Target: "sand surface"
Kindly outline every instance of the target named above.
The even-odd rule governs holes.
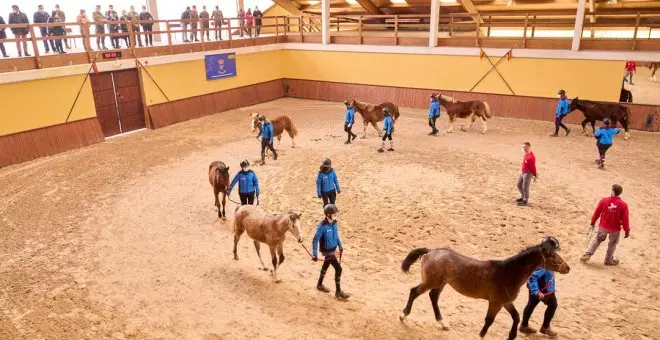
[[[642,65],[637,68],[637,71],[633,77],[633,85],[626,83],[625,88],[631,91],[633,96],[633,102],[637,104],[643,104],[660,105],[660,71],[657,71],[655,76],[658,81],[653,81],[651,78],[651,71],[644,63],[640,63]]]
[[[400,262],[413,247],[450,247],[479,258],[505,258],[551,234],[560,239],[563,257],[573,266],[569,275],[557,275],[559,307],[553,326],[563,339],[657,339],[660,333],[659,283],[660,279],[659,223],[660,141],[657,134],[634,131],[629,142],[618,137],[609,152],[606,171],[595,169],[595,140],[575,133],[568,137],[550,138],[552,123],[496,118],[489,121],[489,134],[481,135],[478,121],[474,130],[429,137],[424,110],[401,109],[402,117],[396,124],[396,152],[377,154],[380,142],[371,128],[369,138],[349,146],[343,145],[343,109],[336,103],[283,99],[150,131],[144,131],[60,155],[0,169],[0,339],[477,339],[488,303],[467,298],[446,287],[440,298],[440,308],[451,329],[443,332],[435,322],[428,296],[418,298],[405,324],[396,319],[407,300],[409,289],[419,283],[419,263],[408,276],[400,272]],[[286,260],[278,273],[283,282],[275,284],[259,265],[251,240],[244,236],[239,245],[240,261],[233,261],[230,222],[218,221],[207,173],[209,162],[222,159],[235,173],[242,158],[257,160],[260,146],[248,130],[248,114],[257,111],[272,117],[283,112],[292,115],[301,132],[294,150],[287,136],[282,139],[280,160],[253,167],[261,182],[263,206],[272,211],[302,211],[304,238],[308,245],[322,213],[320,200],[315,197],[315,179],[322,157],[331,157],[343,190],[339,196],[340,232],[345,246],[343,286],[353,297],[345,303],[314,290],[320,264],[311,262],[304,250],[290,237],[285,243]],[[578,262],[586,243],[585,233],[593,208],[614,182],[622,184],[631,212],[632,236],[622,240],[617,253],[622,265],[615,269],[602,264],[605,249],[601,247],[589,265]],[[522,209],[513,204],[521,158],[520,143],[531,141],[538,160],[539,180],[533,185],[530,206]],[[512,321],[505,311],[500,312],[486,339],[504,339]],[[515,304],[521,313],[526,302],[527,291],[524,287]],[[540,305],[530,323],[538,328],[544,309]],[[332,286],[332,269],[325,283]],[[438,124],[447,125],[445,113]]]

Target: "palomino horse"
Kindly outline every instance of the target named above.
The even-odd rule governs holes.
[[[625,130],[624,139],[630,139],[629,125],[630,113],[630,109],[623,105],[611,103],[602,103],[585,100],[580,100],[576,96],[570,103],[569,108],[571,112],[577,109],[578,110],[582,111],[585,117],[581,124],[583,128],[583,134],[588,135],[586,128],[587,122],[590,122],[594,133],[595,133],[595,121],[602,121],[606,118],[610,118],[614,127],[619,121]]]
[[[499,311],[504,307],[510,314],[513,320],[513,324],[509,334],[509,339],[515,339],[517,335],[517,328],[519,321],[519,315],[513,303],[517,296],[521,287],[525,283],[536,268],[541,267],[564,274],[569,272],[570,266],[557,254],[558,246],[546,238],[541,244],[527,248],[516,255],[504,260],[481,261],[461,254],[449,248],[429,249],[421,248],[411,251],[402,263],[402,270],[407,273],[411,265],[421,257],[421,274],[422,282],[410,290],[409,300],[400,317],[402,321],[409,315],[414,300],[423,293],[430,290],[429,294],[434,312],[436,321],[440,323],[443,329],[447,330],[448,326],[443,321],[438,304],[439,297],[444,287],[448,284],[458,292],[470,298],[489,300],[489,305],[487,315],[480,336],[484,337]]]
[[[472,127],[477,117],[481,118],[483,125],[482,133],[485,134],[487,131],[486,119],[492,117],[490,107],[487,102],[477,101],[460,102],[451,97],[446,96],[435,93],[431,95],[438,100],[439,100],[440,104],[445,107],[450,119],[450,125],[447,131],[449,133],[453,131],[453,125],[457,117],[458,118],[465,118],[468,122],[468,127],[462,126],[461,130],[466,131]]]
[[[278,266],[282,264],[285,259],[283,252],[283,244],[287,232],[291,232],[300,244],[302,240],[300,213],[290,212],[278,215],[267,213],[260,207],[251,205],[245,205],[236,208],[234,220],[234,246],[233,251],[235,260],[238,260],[237,251],[237,244],[243,232],[247,232],[247,235],[254,240],[254,244],[263,270],[267,270],[262,260],[260,253],[260,242],[269,245],[273,266],[272,275],[275,282],[279,282],[276,271]],[[279,257],[279,262],[276,254],[276,250]]]
[[[400,117],[398,106],[390,102],[386,102],[376,105],[360,102],[353,99],[349,103],[356,111],[360,113],[363,119],[363,138],[366,138],[366,133],[367,127],[370,123],[378,133],[379,136],[382,136],[382,131],[378,127],[377,122],[384,120],[384,114],[382,110],[387,107],[395,121]]]
[[[219,161],[215,161],[210,164],[208,173],[209,177],[209,181],[213,188],[214,192],[215,201],[215,205],[218,209],[218,218],[226,219],[225,207],[226,205],[226,191],[229,187],[229,168],[224,163]],[[222,204],[220,204],[219,197],[219,193],[222,193]]]
[[[298,131],[292,120],[289,116],[280,116],[274,119],[269,120],[273,127],[274,137],[278,138],[277,139],[277,145],[274,146],[277,150],[282,137],[282,134],[285,130],[292,139],[292,148],[295,148],[295,138],[298,134]],[[262,116],[258,113],[251,113],[250,116],[251,121],[250,123],[251,131],[255,133],[257,129],[261,130],[261,125],[259,122],[259,117]]]

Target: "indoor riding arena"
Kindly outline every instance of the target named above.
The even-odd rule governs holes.
[[[75,21],[74,0],[64,25],[75,28],[64,37],[78,44],[65,54],[44,53],[44,43],[57,38],[32,34],[25,38],[31,56],[17,58],[13,25],[0,25],[10,58],[0,59],[0,339],[478,339],[488,315],[497,315],[484,339],[516,338],[523,339],[658,339],[660,335],[660,249],[660,190],[660,85],[651,74],[660,59],[658,1],[490,2],[465,0],[253,1],[228,1],[218,40],[214,40],[215,19],[200,19],[201,42],[184,43],[189,27],[174,4],[151,0],[145,2],[154,19],[137,24],[153,24],[157,43],[136,48],[136,40],[147,35],[129,25],[131,47],[97,52],[94,38],[113,35]],[[259,182],[254,210],[288,225],[282,228],[251,218],[267,234],[285,238],[275,281],[268,242],[262,242],[259,258],[249,229],[239,240],[234,259],[235,215],[243,188],[241,164],[246,159]],[[324,159],[329,158],[337,178],[336,214],[327,214],[316,184]],[[210,180],[221,178],[208,165],[222,161],[237,184],[226,198],[226,218],[220,218]],[[263,13],[261,36],[243,35],[237,9],[258,6]],[[605,255],[616,231],[585,261],[586,248],[604,233],[602,222],[625,228],[612,258]],[[331,239],[322,235],[319,254],[315,242],[336,215],[339,242],[337,249],[325,250]],[[609,203],[592,218],[600,200],[627,203],[628,214],[611,222],[619,206]],[[523,199],[516,183],[535,171],[528,198]],[[335,295],[335,263],[340,263],[341,289],[349,298]],[[268,126],[274,126],[274,153],[260,154],[268,142]],[[324,283],[330,294],[317,290],[319,274],[331,262]],[[606,159],[598,153],[609,130],[613,133]],[[538,304],[527,324],[524,311],[533,298]],[[554,319],[543,321],[551,301],[557,301]],[[375,130],[362,111],[380,114]],[[405,260],[417,252],[419,258],[405,274]],[[431,125],[434,105],[439,105],[436,135]],[[404,309],[414,293],[420,293],[406,318]],[[30,24],[23,24],[32,32],[56,24]],[[384,101],[396,105],[396,113],[379,110]],[[354,109],[353,140],[345,130]],[[633,102],[619,102],[624,89],[632,93]],[[288,116],[291,123],[278,131],[279,116]],[[437,314],[431,301],[440,289]],[[477,288],[488,292],[482,299],[471,292]],[[594,112],[597,139],[588,119]],[[539,284],[538,272],[553,278]],[[566,124],[555,137],[555,122]],[[21,6],[31,20],[33,7]],[[436,279],[442,286],[421,287]],[[531,153],[535,156],[535,169],[529,170]],[[621,131],[605,126],[611,119]],[[624,190],[616,197],[614,183]],[[472,109],[485,106],[487,115]]]

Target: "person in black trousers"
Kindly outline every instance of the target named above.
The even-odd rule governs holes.
[[[63,48],[62,40],[66,33],[65,28],[62,24],[57,26],[53,26],[49,27],[49,36],[60,37],[57,39],[51,41],[54,41],[53,51],[60,54],[64,54],[66,53]],[[54,12],[50,18],[48,23],[62,23],[62,19],[59,17],[58,13]]]
[[[317,196],[323,200],[323,205],[325,206],[328,204],[335,204],[336,198],[337,193],[341,193],[341,191],[336,174],[334,170],[331,165],[331,160],[328,158],[324,159],[317,176]]]
[[[33,22],[36,24],[48,23],[51,15],[45,12],[43,5],[38,5],[38,11],[34,13],[33,18]],[[49,53],[52,46],[52,51],[56,53],[54,40],[43,40],[43,43],[46,53]],[[42,37],[46,37],[50,36],[49,33],[49,27],[39,27],[40,32]]]
[[[552,330],[550,324],[558,306],[555,288],[555,277],[554,272],[543,268],[537,268],[529,279],[527,285],[529,289],[529,297],[527,305],[524,310],[521,324],[519,329],[521,333],[529,334],[536,333],[538,330],[529,327],[529,320],[534,310],[541,301],[547,306],[544,316],[543,324],[540,330],[541,333],[554,338],[558,334]]]
[[[3,43],[1,41],[0,43],[0,52],[2,52],[3,58],[4,56],[6,58],[10,56],[6,53],[6,50]],[[3,39],[7,39],[7,34],[6,36],[5,28],[0,28],[0,40]],[[0,25],[4,25],[6,24],[2,16],[0,16]]]
[[[319,248],[324,257],[324,261],[321,270],[319,278],[317,282],[317,290],[328,294],[331,290],[323,285],[324,278],[329,267],[332,265],[335,271],[335,283],[336,287],[335,296],[338,300],[344,300],[349,299],[350,295],[341,290],[341,279],[342,269],[340,261],[343,250],[343,246],[339,236],[337,218],[338,208],[333,204],[329,204],[324,207],[324,213],[325,217],[322,222],[318,225],[312,244],[312,259],[314,262],[318,261],[318,252]],[[340,256],[338,260],[335,252],[338,248]]]
[[[144,32],[148,32],[145,36],[145,45],[148,46],[153,46],[153,34],[151,33],[153,30],[153,23],[142,23],[141,25]],[[149,11],[148,13],[146,6],[142,6],[142,11],[139,15],[139,21],[153,20],[153,17]]]

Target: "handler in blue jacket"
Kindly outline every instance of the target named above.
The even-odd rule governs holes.
[[[274,133],[272,124],[262,115],[258,118],[261,124],[261,128],[258,133],[257,138],[262,137],[261,142],[261,165],[265,165],[265,153],[267,147],[272,151],[274,156],[273,160],[277,160],[278,155],[273,145],[274,137]]]
[[[324,159],[317,176],[317,196],[323,200],[323,204],[324,208],[327,204],[335,204],[336,198],[337,193],[341,193],[341,191],[336,174],[334,170],[331,166],[331,160],[328,158]]]
[[[243,160],[240,164],[241,170],[234,176],[226,195],[230,195],[234,187],[238,182],[239,186],[239,193],[241,205],[245,205],[248,204],[253,206],[256,193],[257,201],[260,194],[259,183],[256,174],[250,169],[250,165],[247,160]]]
[[[431,96],[431,102],[429,110],[429,125],[432,129],[432,132],[428,134],[431,135],[436,135],[439,131],[436,127],[436,121],[440,116],[440,105],[437,99],[437,97],[436,99],[433,93]]]
[[[384,152],[385,142],[386,139],[389,139],[390,143],[390,147],[387,151],[394,151],[392,136],[393,132],[393,120],[391,114],[387,108],[383,108],[383,112],[385,117],[383,123],[383,134],[381,148],[377,152]]]
[[[621,129],[613,127],[609,118],[605,118],[603,127],[598,129],[594,135],[597,140],[597,146],[599,154],[599,159],[595,160],[597,164],[600,169],[604,169],[605,158],[605,154],[608,149],[612,146],[613,142],[613,136],[621,133]]]
[[[355,111],[348,100],[344,100],[344,104],[346,107],[345,118],[344,131],[348,134],[346,143],[344,144],[350,144],[353,139],[354,141],[357,137],[356,133],[352,133],[352,128],[354,124],[355,120]]]
[[[558,306],[555,291],[555,276],[554,272],[543,268],[537,268],[528,280],[527,284],[529,291],[529,299],[527,305],[524,310],[521,325],[519,329],[521,333],[531,334],[537,332],[537,330],[530,328],[528,324],[531,316],[536,306],[542,301],[547,307],[544,317],[543,324],[540,330],[541,333],[551,337],[556,337],[557,333],[552,330],[550,324]]]
[[[342,269],[341,265],[336,256],[335,251],[339,247],[340,257],[343,250],[342,243],[340,239],[338,231],[337,218],[338,208],[333,204],[327,204],[324,208],[325,219],[318,225],[312,244],[313,261],[318,261],[318,246],[320,245],[321,252],[325,259],[321,269],[320,275],[317,284],[317,289],[328,294],[331,290],[323,285],[323,280],[329,266],[332,265],[335,270],[335,282],[336,286],[335,297],[340,300],[347,300],[350,296],[341,290],[340,284]]]
[[[561,89],[558,93],[560,99],[557,108],[556,107],[555,131],[552,137],[557,137],[560,127],[566,131],[567,136],[570,132],[570,128],[566,127],[562,122],[564,118],[570,111],[570,101],[566,95],[566,91]]]

